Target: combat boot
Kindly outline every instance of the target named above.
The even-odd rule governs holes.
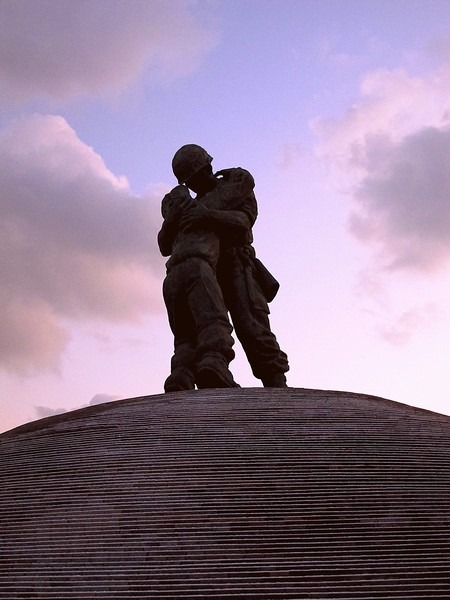
[[[269,373],[261,378],[264,387],[287,387],[287,383],[285,374],[281,372],[273,372]]]
[[[198,389],[217,388],[240,387],[234,380],[232,373],[230,371],[224,358],[221,354],[208,354],[201,359],[198,365],[195,378]]]
[[[164,389],[166,393],[171,392],[187,390],[191,390],[195,389],[194,376],[191,370],[185,367],[176,367],[169,376],[166,380],[164,385]]]

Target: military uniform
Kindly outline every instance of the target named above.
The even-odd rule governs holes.
[[[211,164],[212,158],[202,147],[195,144],[187,144],[176,152],[172,161],[172,169],[180,185],[166,195],[162,202],[163,226],[158,235],[159,248],[164,256],[171,256],[167,263],[167,275],[162,289],[175,342],[170,375],[165,384],[165,390],[193,389],[196,383],[198,387],[227,387],[236,385],[227,366],[234,356],[232,330],[228,317],[229,310],[236,331],[256,377],[260,378],[265,386],[277,387],[286,385],[285,373],[289,368],[286,354],[280,348],[270,328],[268,303],[276,294],[279,284],[256,257],[252,244],[252,228],[257,216],[257,202],[253,191],[254,181],[250,173],[240,168],[226,169],[213,175]],[[190,197],[187,187],[197,194],[195,201]]]
[[[284,374],[289,368],[287,356],[280,348],[275,336],[270,329],[268,300],[272,300],[279,286],[277,282],[256,258],[253,246],[252,227],[257,217],[257,202],[253,191],[254,181],[250,173],[244,169],[236,168],[219,172],[228,188],[228,194],[234,198],[233,210],[239,211],[246,216],[247,227],[239,229],[223,229],[221,236],[221,256],[218,267],[218,278],[226,304],[231,316],[234,328],[248,359],[254,375],[263,381],[263,385],[286,385]]]
[[[234,357],[232,331],[221,289],[217,281],[216,268],[220,253],[220,244],[218,234],[201,226],[184,231],[179,225],[183,212],[178,207],[179,199],[189,193],[185,186],[177,186],[171,193],[166,195],[162,202],[163,226],[158,236],[159,247],[163,255],[171,255],[166,265],[167,274],[163,284],[163,294],[170,324],[174,337],[174,354],[171,361],[171,374],[165,384],[165,390],[194,389],[196,382],[199,387],[231,387],[236,385],[228,368],[229,363]],[[190,199],[192,203],[201,202],[212,207],[218,202],[218,194],[208,194],[204,199],[194,200]]]

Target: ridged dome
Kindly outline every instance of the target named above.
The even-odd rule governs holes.
[[[13,599],[244,598],[388,599],[450,598],[450,417],[365,395],[314,390],[257,388],[181,392],[114,402],[44,419],[0,435],[0,599]]]

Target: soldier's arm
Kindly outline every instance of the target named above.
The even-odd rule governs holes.
[[[216,176],[223,177],[226,184],[220,189],[224,192],[223,209],[221,210],[212,209],[209,216],[211,224],[220,230],[231,231],[247,230],[253,226],[257,217],[257,202],[253,191],[255,184],[253,177],[249,172],[241,168],[232,168],[217,172]]]
[[[160,251],[163,256],[169,256],[172,252],[174,242],[180,227],[180,220],[181,216],[191,200],[188,190],[185,186],[178,186],[164,197],[161,206],[161,210],[164,220],[160,231],[157,238]]]
[[[255,184],[252,175],[246,170],[239,168],[234,168],[221,171],[215,174],[224,179],[226,184],[210,192],[203,199],[202,203],[198,203],[189,210],[183,217],[181,224],[182,229],[188,229],[196,225],[211,227],[219,233],[223,233],[231,230],[237,232],[251,228],[256,220],[258,211],[256,199],[253,190]],[[220,194],[220,209],[210,208],[208,204],[218,204],[213,199],[214,194]],[[212,197],[212,201],[208,203],[208,196]]]
[[[257,217],[256,201],[251,203],[252,207],[239,207],[239,210],[231,210],[211,209],[199,203],[194,207],[190,208],[182,217],[180,223],[180,228],[185,231],[197,227],[207,227],[221,234],[231,231],[239,232],[250,229],[253,225]]]
[[[248,213],[242,210],[227,210],[207,209],[208,211],[206,216],[207,222],[213,229],[219,233],[222,233],[230,230],[238,232],[247,230],[251,228],[254,222],[254,221]]]
[[[167,256],[171,255],[172,251],[173,244],[175,240],[178,230],[178,226],[173,223],[171,223],[164,221],[160,231],[159,231],[157,239],[159,248],[162,256]]]

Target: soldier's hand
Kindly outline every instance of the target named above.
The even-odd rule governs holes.
[[[173,188],[169,194],[171,199],[177,207],[181,210],[185,208],[191,203],[192,199],[189,192],[188,188],[184,185],[178,185],[174,188]]]
[[[183,185],[178,185],[169,192],[164,198],[162,202],[162,213],[164,218],[170,220],[174,220],[179,218],[185,209],[189,206],[192,201],[188,188]]]
[[[192,203],[183,213],[180,220],[180,227],[183,231],[187,231],[205,223],[208,217],[208,209],[201,204],[197,203]]]

